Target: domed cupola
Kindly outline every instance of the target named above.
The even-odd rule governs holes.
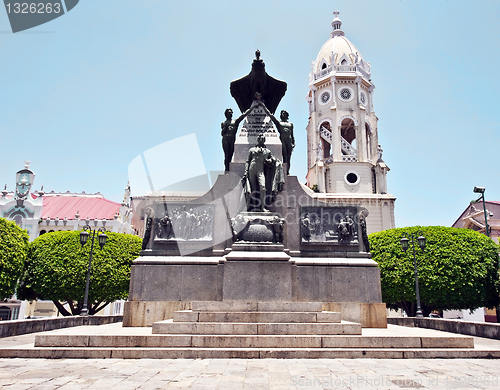
[[[330,35],[330,39],[325,43],[319,52],[316,60],[312,64],[312,72],[310,77],[310,81],[323,77],[333,72],[357,72],[368,80],[371,78],[369,63],[365,62],[355,45],[346,38],[344,33],[341,28],[342,22],[338,16],[339,12],[334,12],[335,17],[332,23],[333,30]]]

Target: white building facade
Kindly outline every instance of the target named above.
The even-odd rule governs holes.
[[[0,196],[0,217],[14,221],[19,226],[27,231],[31,241],[43,234],[54,231],[81,230],[86,224],[94,228],[103,226],[108,231],[122,233],[135,234],[132,224],[132,209],[130,203],[130,187],[126,187],[123,203],[119,203],[108,200],[101,194],[72,193],[68,191],[64,193],[46,192],[43,189],[32,191],[35,175],[29,167],[29,162],[26,162],[25,167],[16,173],[15,191],[8,191],[6,185]]]
[[[386,177],[389,168],[382,159],[382,150],[378,142],[377,117],[374,112],[373,93],[375,87],[371,79],[370,64],[364,60],[358,50],[346,37],[341,28],[342,24],[336,11],[332,24],[333,30],[328,41],[322,47],[316,60],[312,62],[307,99],[309,106],[309,121],[307,127],[308,164],[307,185],[317,192],[315,196],[322,201],[335,204],[356,204],[365,207],[370,213],[367,219],[368,233],[395,228],[394,203],[396,198],[388,193]]]
[[[124,199],[122,204],[105,199],[103,195],[99,193],[92,194],[67,192],[59,193],[52,191],[47,193],[42,189],[33,191],[33,186],[35,175],[29,166],[30,162],[26,160],[24,168],[16,173],[15,190],[9,191],[6,184],[0,195],[0,217],[16,222],[18,226],[27,231],[31,242],[41,235],[57,231],[68,231],[81,230],[85,225],[89,225],[92,229],[103,227],[109,232],[136,234],[132,222],[133,215],[132,211],[129,186],[125,189]],[[52,301],[39,300],[31,302],[18,300],[14,297],[0,303],[0,320],[13,320],[17,319],[58,316],[58,311]],[[121,314],[123,310],[123,301],[117,301],[110,304],[98,314],[102,315]]]

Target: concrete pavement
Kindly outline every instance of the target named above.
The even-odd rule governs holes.
[[[500,366],[497,360],[483,359],[287,359],[97,359],[0,359],[0,388],[13,390],[30,389],[59,389],[63,390],[90,389],[115,389],[119,390],[138,389],[226,389],[230,390],[247,389],[405,389],[413,388],[424,389],[499,389]]]
[[[202,389],[392,389],[500,389],[500,364],[498,359],[282,359],[45,359],[1,358],[0,363],[0,389],[18,390],[25,389],[108,389],[113,388],[117,390],[179,388]],[[35,334],[0,338],[0,349],[13,348],[33,349]],[[151,328],[121,328],[118,323],[101,327],[88,327],[94,332],[147,334]],[[500,351],[500,340],[496,340],[474,337],[475,349]],[[429,334],[427,329],[388,326],[392,334]],[[384,329],[364,329],[363,333],[381,333]],[[77,334],[82,329],[70,328],[65,331]]]

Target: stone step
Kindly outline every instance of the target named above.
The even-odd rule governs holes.
[[[322,302],[264,302],[226,301],[193,301],[191,307],[193,311],[225,312],[233,311],[240,312],[255,312],[259,311],[284,312],[322,312]]]
[[[492,350],[456,349],[443,348],[431,349],[390,349],[314,348],[289,349],[285,348],[6,348],[0,350],[0,358],[69,358],[86,359],[90,358],[99,359],[105,358],[122,359],[139,359],[143,358],[156,359],[174,359],[178,358],[193,359],[216,358],[234,358],[261,359],[278,358],[297,359],[310,358],[346,359],[357,358],[386,359],[405,359],[456,358],[468,359],[473,358],[500,358],[500,351]]]
[[[326,311],[322,312],[222,312],[196,311],[186,310],[184,311],[178,311],[173,313],[173,322],[210,322],[265,323],[341,323],[341,315],[337,312],[330,312]]]
[[[344,321],[341,323],[238,323],[204,322],[174,322],[170,320],[153,323],[152,334],[192,334],[215,335],[339,335],[343,334],[354,335],[361,335],[362,329],[360,324]]]
[[[287,250],[283,244],[269,243],[253,243],[235,242],[230,248],[226,248],[225,252],[227,254],[233,251],[238,251],[238,252],[242,251],[257,252],[283,252]]]
[[[290,256],[284,252],[272,251],[261,252],[245,251],[237,251],[233,249],[233,250],[223,257],[225,261],[276,261],[287,262],[290,260]]]
[[[300,336],[266,335],[177,335],[77,335],[69,337],[65,335],[44,334],[36,336],[35,347],[67,347],[80,348],[84,347],[93,348],[165,348],[170,347],[203,348],[334,348],[363,348],[367,349],[394,348],[404,349],[419,348],[474,348],[473,338],[460,336],[454,337],[390,336],[332,336],[304,335]]]

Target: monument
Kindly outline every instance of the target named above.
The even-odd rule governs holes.
[[[282,110],[279,122],[273,115],[286,91],[286,83],[268,75],[258,50],[250,74],[230,83],[230,91],[242,113],[236,120],[232,119],[232,108],[225,111],[226,120],[221,124],[225,174],[219,176],[211,190],[196,200],[182,204],[151,200],[145,207],[145,231],[142,254],[132,265],[129,297],[124,309],[124,326],[150,326],[155,322],[171,318],[175,311],[191,308],[191,302],[218,302],[222,305],[249,302],[275,302],[283,305],[315,302],[327,310],[340,311],[343,319],[357,322],[366,327],[386,327],[385,305],[381,300],[379,269],[369,253],[366,229],[367,210],[355,204],[332,205],[318,201],[310,189],[300,184],[296,177],[288,175],[292,152],[295,142],[292,123],[288,122],[288,112]]]
[[[472,337],[423,336],[420,331],[414,336],[389,329],[376,332],[363,332],[362,327],[387,327],[386,309],[381,300],[380,275],[378,265],[371,259],[367,234],[372,220],[391,221],[374,207],[360,201],[371,198],[389,203],[393,197],[386,194],[370,193],[370,171],[379,189],[385,189],[385,174],[388,169],[379,155],[376,165],[366,160],[366,151],[375,152],[371,138],[356,125],[335,128],[333,119],[321,122],[315,138],[309,136],[314,129],[316,119],[354,111],[354,105],[331,106],[326,110],[311,111],[312,124],[308,125],[308,147],[314,145],[321,133],[325,153],[334,152],[331,157],[320,154],[308,176],[308,183],[318,179],[319,187],[325,183],[339,191],[338,178],[329,171],[320,172],[325,166],[343,173],[352,190],[363,192],[362,197],[337,197],[314,192],[288,173],[294,146],[293,124],[288,121],[288,112],[281,110],[279,121],[274,115],[286,90],[286,83],[269,76],[258,50],[250,74],[231,83],[230,90],[242,114],[233,120],[233,109],[227,109],[221,131],[225,171],[206,194],[196,199],[178,201],[159,197],[147,199],[142,229],[144,234],[142,255],[133,262],[128,300],[124,308],[123,326],[150,326],[151,330],[124,330],[111,334],[105,328],[100,335],[94,328],[76,336],[50,332],[38,335],[34,342],[41,357],[171,358],[379,358],[477,357]],[[327,105],[336,91],[328,89],[338,82],[346,100],[353,97],[354,89],[348,86],[362,69],[357,56],[333,55],[330,68],[323,61],[310,88],[322,87],[320,100]],[[335,17],[333,39],[341,38],[340,20]],[[29,348],[14,350],[16,357],[31,357]],[[357,92],[367,98],[364,83]],[[378,138],[374,128],[369,135]],[[355,60],[356,66],[343,64]]]

